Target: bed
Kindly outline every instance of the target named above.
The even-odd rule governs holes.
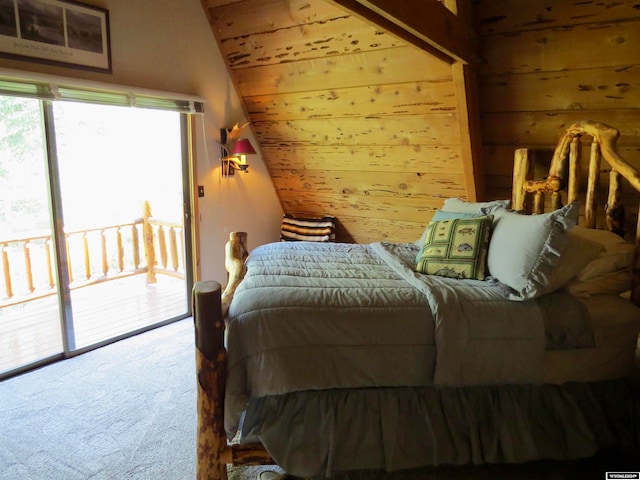
[[[605,124],[585,120],[569,127],[555,149],[547,178],[533,181],[530,149],[515,151],[512,201],[474,202],[448,198],[417,242],[357,244],[302,242],[281,242],[260,246],[248,255],[245,232],[233,232],[226,248],[227,287],[211,280],[196,283],[193,294],[198,385],[198,478],[226,479],[226,465],[277,464],[292,475],[319,478],[350,470],[377,469],[392,471],[424,466],[525,462],[540,459],[572,459],[590,456],[604,448],[637,449],[640,444],[640,412],[629,376],[633,367],[640,326],[640,225],[626,239],[622,188],[629,185],[640,193],[640,173],[614,149],[619,131]],[[609,189],[604,215],[598,215],[597,191],[603,159],[609,167]],[[580,141],[588,139],[590,155],[583,156]]]

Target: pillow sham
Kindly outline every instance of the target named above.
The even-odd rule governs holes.
[[[492,208],[490,212],[495,216],[494,228],[488,253],[488,267],[490,275],[513,290],[509,297],[513,300],[523,300],[535,298],[557,288],[557,283],[552,276],[553,269],[559,265],[561,256],[568,246],[570,238],[565,234],[576,225],[579,213],[579,203],[573,202],[551,213],[536,215],[523,215],[509,211],[503,208]]]
[[[435,221],[458,218],[471,218],[475,216],[481,216],[486,215],[488,210],[495,207],[509,208],[510,204],[510,200],[499,200],[484,202],[470,202],[457,198],[446,198],[440,210],[437,210],[430,221]],[[423,245],[427,229],[425,229],[419,240],[415,243],[420,249]]]
[[[510,200],[497,200],[485,202],[470,202],[457,198],[447,198],[445,201],[441,211],[446,212],[471,213],[472,214],[487,214],[489,209],[499,207],[508,209],[510,206]]]
[[[450,211],[437,210],[431,220],[432,221],[450,220],[454,219],[469,218],[473,218],[477,217],[484,216],[484,214],[479,212],[474,213],[456,212]]]
[[[604,250],[601,244],[581,236],[574,233],[575,228],[565,234],[568,241],[566,249],[559,258],[559,263],[549,271],[546,290],[550,292],[559,289],[564,286],[580,273],[588,264],[599,256]]]
[[[582,281],[588,281],[615,272],[625,270],[631,268],[633,262],[635,247],[618,235],[608,230],[590,229],[577,226],[571,232],[575,234],[600,244],[603,250],[599,256],[590,262],[578,273],[577,280]]]
[[[564,286],[564,290],[574,295],[581,297],[590,297],[596,295],[619,295],[630,290],[632,286],[633,277],[629,269],[610,273],[584,281],[574,278]]]
[[[471,214],[473,213],[451,212],[445,212],[441,210],[437,210],[431,220],[432,222],[435,221],[448,220],[464,218],[472,218],[482,216],[484,215],[480,213]],[[416,263],[418,263],[421,255],[421,249],[424,243],[427,233],[429,227],[427,226],[423,232],[420,238],[416,243],[419,248],[418,252],[416,256]]]
[[[331,216],[326,216],[319,218],[309,218],[297,217],[290,214],[284,214],[281,226],[281,232],[280,241],[304,241],[329,242],[335,240],[335,217]]]
[[[436,221],[431,222],[428,227],[425,240],[419,256],[416,270],[421,273],[461,279],[470,279],[483,280],[487,274],[486,261],[493,218],[492,215],[473,218],[464,218]]]

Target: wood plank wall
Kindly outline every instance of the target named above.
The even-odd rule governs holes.
[[[613,2],[562,0],[545,1],[537,0],[474,0],[473,16],[476,30],[480,36],[483,62],[479,69],[478,81],[484,154],[485,184],[488,197],[503,198],[510,195],[513,154],[514,148],[523,146],[554,147],[563,129],[575,121],[587,119],[608,123],[621,131],[619,150],[624,157],[640,168],[640,8],[637,0],[622,0]],[[628,230],[633,230],[636,219],[630,217]],[[603,183],[608,181],[606,173],[600,176]],[[599,202],[603,208],[606,198],[600,197]],[[605,172],[609,166],[602,164]]]
[[[290,0],[274,2],[259,0],[202,0],[202,4],[244,103],[264,160],[269,170],[285,212],[302,215],[334,214],[338,220],[337,240],[362,243],[381,240],[400,241],[417,240],[434,212],[448,196],[467,197],[463,167],[456,99],[451,66],[369,25],[329,2],[321,0]]]

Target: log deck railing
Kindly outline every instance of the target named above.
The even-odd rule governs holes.
[[[159,219],[152,217],[150,202],[144,202],[142,217],[126,223],[65,232],[67,269],[71,289],[133,275],[146,274],[148,283],[156,283],[158,273],[185,279],[183,224]],[[40,235],[11,239],[0,239],[0,256],[3,275],[0,281],[0,307],[15,305],[57,293],[54,273],[52,235]]]

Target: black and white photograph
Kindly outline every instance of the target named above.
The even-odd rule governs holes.
[[[48,63],[64,64],[68,66],[110,72],[111,65],[108,10],[71,1],[61,0],[0,0],[0,55],[11,58]]]
[[[16,13],[15,9],[14,0],[0,0],[0,35],[12,37],[17,37],[17,32]]]

